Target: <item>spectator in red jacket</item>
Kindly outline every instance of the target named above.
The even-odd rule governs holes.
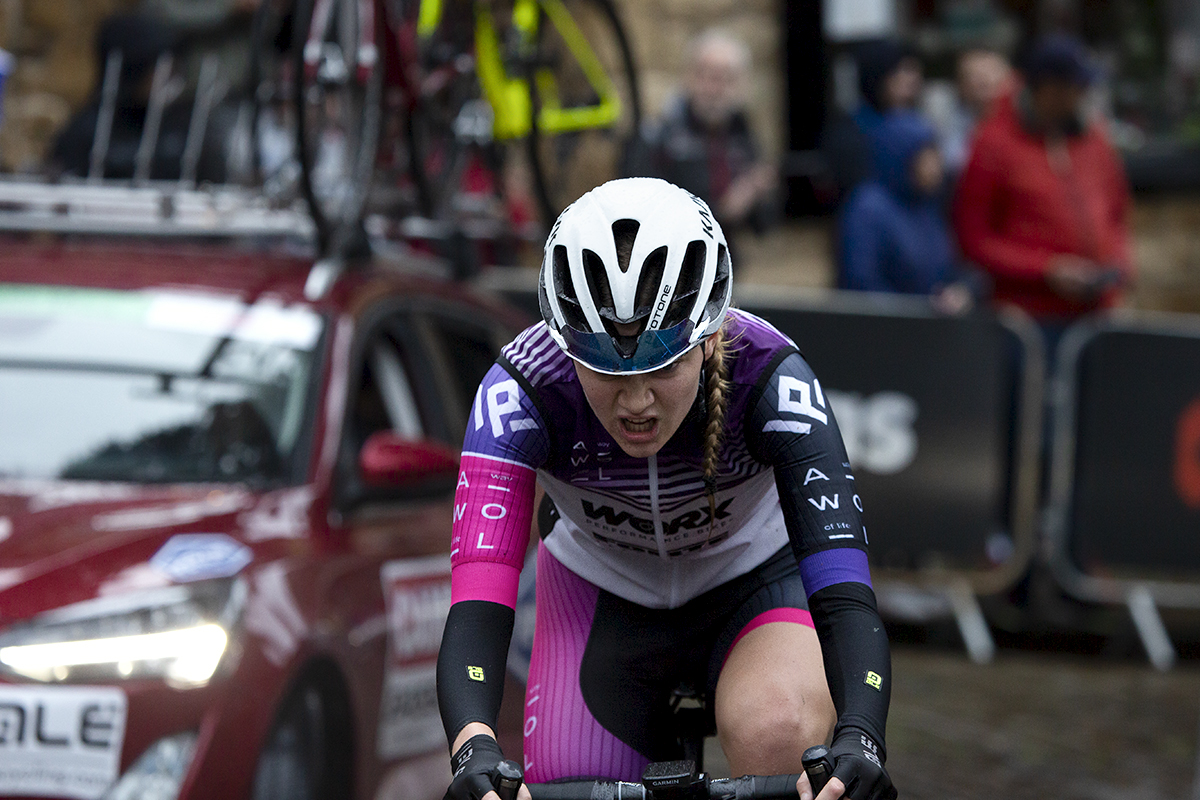
[[[1094,75],[1081,43],[1067,36],[1050,36],[1035,44],[1025,65],[1025,84],[998,101],[994,114],[981,123],[956,193],[954,220],[962,254],[993,276],[995,300],[1023,307],[1048,329],[1061,329],[1072,317],[1117,304],[1132,275],[1127,226],[1130,199],[1122,166],[1101,125],[1084,117],[1083,100]]]

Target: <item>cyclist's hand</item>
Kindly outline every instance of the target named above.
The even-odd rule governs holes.
[[[815,800],[837,800],[843,796],[853,800],[895,800],[897,793],[882,763],[877,745],[863,731],[853,728],[846,728],[839,733],[830,747],[829,758],[833,765],[833,771],[829,781]]]
[[[498,766],[505,758],[496,740],[489,735],[480,733],[473,736],[465,741],[454,754],[451,759],[453,778],[443,800],[500,800],[494,789]],[[518,800],[530,800],[529,790],[522,784],[518,794]]]

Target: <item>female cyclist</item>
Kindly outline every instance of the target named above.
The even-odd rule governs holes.
[[[563,212],[548,237],[538,286],[543,320],[506,347],[478,389],[464,444],[454,513],[452,604],[438,663],[438,701],[453,755],[449,800],[487,800],[502,753],[494,738],[521,566],[530,536],[536,480],[545,490],[536,578],[536,627],[525,708],[524,767],[529,782],[585,777],[638,781],[647,762],[680,757],[668,703],[673,690],[684,681],[707,690],[713,699],[719,739],[734,774],[800,773],[803,750],[832,740],[833,777],[818,799],[894,797],[884,765],[884,730],[890,690],[890,655],[869,579],[861,509],[842,441],[820,385],[791,340],[759,318],[730,308],[731,272],[724,235],[704,202],[664,180],[633,178],[612,181],[586,194]],[[797,792],[811,799],[806,777]]]

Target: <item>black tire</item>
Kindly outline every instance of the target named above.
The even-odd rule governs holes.
[[[639,82],[628,39],[611,0],[562,0],[615,84],[622,106],[620,118],[612,128],[586,130],[574,133],[550,134],[539,129],[538,114],[543,103],[531,74],[534,121],[528,145],[535,190],[543,221],[547,228],[567,205],[589,189],[622,175],[623,161],[632,138],[637,135],[642,113]],[[539,38],[534,67],[551,67],[554,71],[562,106],[589,105],[595,101],[595,94],[555,27],[548,22],[543,11],[539,26]]]
[[[384,72],[383,24],[375,24],[377,60],[367,75],[361,77],[358,59],[359,3],[355,0],[332,0],[332,10],[324,39],[319,43],[308,41],[316,0],[300,0],[295,17],[292,52],[295,66],[296,149],[301,167],[300,185],[317,229],[320,249],[324,254],[345,242],[357,240],[374,174],[380,137]]]
[[[472,144],[455,133],[455,125],[466,105],[480,101],[481,93],[473,68],[474,18],[472,5],[464,0],[446,0],[440,24],[429,38],[419,43],[418,51],[420,81],[412,112],[406,120],[405,131],[408,145],[410,174],[416,190],[418,211],[429,219],[448,220],[453,213],[456,195],[461,187],[462,174],[472,154]],[[418,1],[405,4],[403,13],[411,17],[403,22],[415,30]]]
[[[457,137],[454,131],[454,125],[466,103],[479,99],[472,85],[473,77],[456,80],[442,92],[419,100],[414,112],[408,120],[406,129],[411,157],[411,173],[416,190],[419,212],[427,218],[446,220],[453,215],[456,195],[460,188],[463,172],[472,154],[472,148]]]
[[[336,701],[313,680],[303,684],[291,693],[281,708],[271,732],[259,757],[252,789],[252,800],[340,800],[350,797],[350,746],[344,708],[339,708]]]

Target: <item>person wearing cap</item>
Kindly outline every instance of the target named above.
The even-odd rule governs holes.
[[[1097,76],[1080,41],[1065,35],[1052,35],[1035,42],[1022,67],[1024,82],[998,101],[994,113],[981,123],[955,194],[954,224],[962,254],[992,277],[996,302],[1017,305],[1040,322],[1052,347],[1064,326],[1081,315],[1118,304],[1133,275],[1128,228],[1130,198],[1123,168],[1102,124],[1084,114],[1086,92]]]
[[[534,784],[571,778],[639,781],[648,763],[683,758],[670,704],[673,690],[686,683],[706,697],[734,774],[799,774],[805,748],[828,742],[832,776],[815,800],[888,800],[897,797],[885,765],[884,733],[891,685],[889,646],[871,586],[862,508],[840,434],[822,386],[792,341],[761,318],[730,307],[732,274],[726,237],[705,201],[659,178],[627,178],[608,182],[583,196],[561,213],[547,240],[538,284],[542,321],[516,336],[481,382],[467,425],[456,494],[451,559],[452,600],[437,665],[438,698],[454,771],[447,800],[491,800],[504,756],[495,737],[519,580],[534,517],[535,483],[545,489],[536,564],[536,625],[525,704],[523,767]],[[801,800],[814,797],[806,775],[795,784]]]

